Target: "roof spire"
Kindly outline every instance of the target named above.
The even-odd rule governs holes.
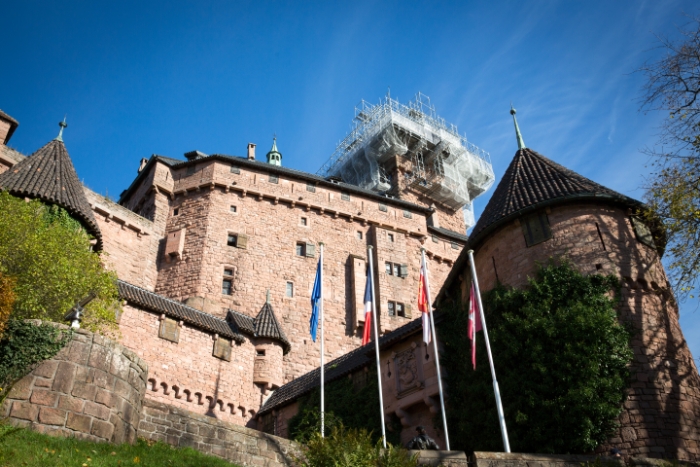
[[[517,121],[516,116],[516,109],[514,108],[513,107],[511,102],[511,106],[510,113],[513,117],[516,135],[516,139],[518,144],[518,149],[521,150],[526,148],[525,144],[522,137]]]
[[[266,294],[266,303],[269,304],[270,302],[270,289],[267,289]]]
[[[273,144],[271,150],[267,154],[267,162],[272,165],[281,166],[281,162],[282,156],[277,147],[276,142],[276,133],[273,136]]]
[[[58,141],[63,142],[62,136],[64,128],[65,128],[68,126],[66,122],[66,117],[64,114],[64,118],[62,122],[59,122],[60,129],[59,132],[58,136],[55,139],[55,141]]]

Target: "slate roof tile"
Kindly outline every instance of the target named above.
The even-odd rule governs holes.
[[[231,325],[228,321],[203,312],[176,301],[151,292],[123,281],[119,279],[118,284],[119,296],[126,301],[151,311],[163,314],[172,318],[180,320],[198,328],[215,333],[222,337],[233,339],[241,344],[245,339],[236,327]]]
[[[30,156],[20,161],[9,170],[0,175],[0,188],[6,190],[14,195],[32,198],[37,198],[48,203],[59,205],[64,208],[84,225],[89,233],[93,235],[97,241],[96,249],[102,249],[102,236],[91,208],[88,202],[69,155],[62,141],[53,140]]]
[[[255,319],[255,333],[256,337],[265,337],[277,340],[284,344],[284,354],[288,353],[291,348],[291,345],[275,316],[272,306],[268,303],[265,303]]]

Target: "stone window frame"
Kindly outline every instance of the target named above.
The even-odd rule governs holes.
[[[236,174],[240,174],[241,173],[240,168],[239,166],[235,165],[231,165],[230,168],[230,173]]]
[[[459,249],[460,247],[460,245],[456,242],[451,242],[451,248],[454,249]]]
[[[341,200],[346,201],[350,201],[351,199],[350,194],[347,192],[341,192]]]
[[[224,266],[223,272],[222,287],[222,295],[231,296],[233,293],[233,284],[234,268],[229,266]]]
[[[291,281],[286,281],[285,292],[285,297],[288,298],[294,298],[294,283]]]
[[[309,227],[309,218],[304,216],[301,216],[300,219],[300,226],[305,227]]]
[[[316,187],[314,184],[308,183],[306,185],[306,191],[314,193],[316,192]]]
[[[393,233],[389,232],[387,234],[387,238],[390,243],[394,243],[395,241],[395,235]]]
[[[356,230],[356,238],[359,240],[363,240],[363,238],[364,236],[362,231],[358,230],[357,232]]]
[[[403,217],[406,218],[411,219],[413,218],[412,213],[408,210],[404,210],[403,213]]]
[[[266,356],[266,352],[265,349],[256,349],[256,357],[264,357]]]
[[[197,168],[196,165],[192,165],[192,166],[187,167],[186,172],[186,176],[189,176],[195,174],[197,170],[195,169]]]
[[[238,214],[237,206],[235,205],[230,205],[229,212],[233,214]]]
[[[386,204],[384,203],[379,203],[378,207],[379,211],[384,212],[388,212],[388,208]]]
[[[179,212],[180,208],[178,207],[173,209],[173,213],[172,216],[174,217],[179,215]]]
[[[268,182],[271,183],[275,184],[279,184],[279,175],[273,174],[269,174],[268,178]]]
[[[411,309],[410,305],[405,303],[394,300],[387,300],[387,310],[388,316],[395,317],[407,318],[411,318]]]
[[[434,243],[439,243],[439,239],[438,239],[437,235],[433,234],[431,234],[431,238]]]

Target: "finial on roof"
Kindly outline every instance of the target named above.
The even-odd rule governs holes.
[[[266,294],[266,303],[269,304],[270,302],[270,289],[267,289]]]
[[[513,117],[516,135],[516,139],[518,144],[518,148],[519,150],[527,148],[526,147],[524,141],[520,132],[516,117],[516,109],[514,108],[513,107],[511,102],[511,106],[510,113]]]
[[[54,139],[57,141],[63,142],[62,136],[64,128],[65,128],[68,126],[66,122],[66,116],[64,116],[64,118],[62,122],[59,122],[60,129],[59,132],[58,136]]]
[[[267,162],[272,165],[281,166],[281,162],[282,156],[278,150],[276,144],[276,133],[273,136],[273,144],[271,150],[267,154]]]

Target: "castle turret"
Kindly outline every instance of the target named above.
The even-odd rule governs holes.
[[[283,356],[292,348],[275,315],[270,302],[270,294],[268,290],[266,302],[255,319],[255,356],[253,382],[267,387],[274,388],[281,386],[284,382]]]
[[[38,150],[33,154],[14,165],[12,169],[0,174],[0,189],[5,190],[14,195],[24,197],[39,199],[47,203],[57,205],[65,209],[84,226],[88,233],[96,239],[95,249],[100,250],[102,246],[102,236],[95,217],[86,197],[82,186],[63,141],[63,131],[67,126],[65,120],[59,123],[61,128],[57,137]]]

